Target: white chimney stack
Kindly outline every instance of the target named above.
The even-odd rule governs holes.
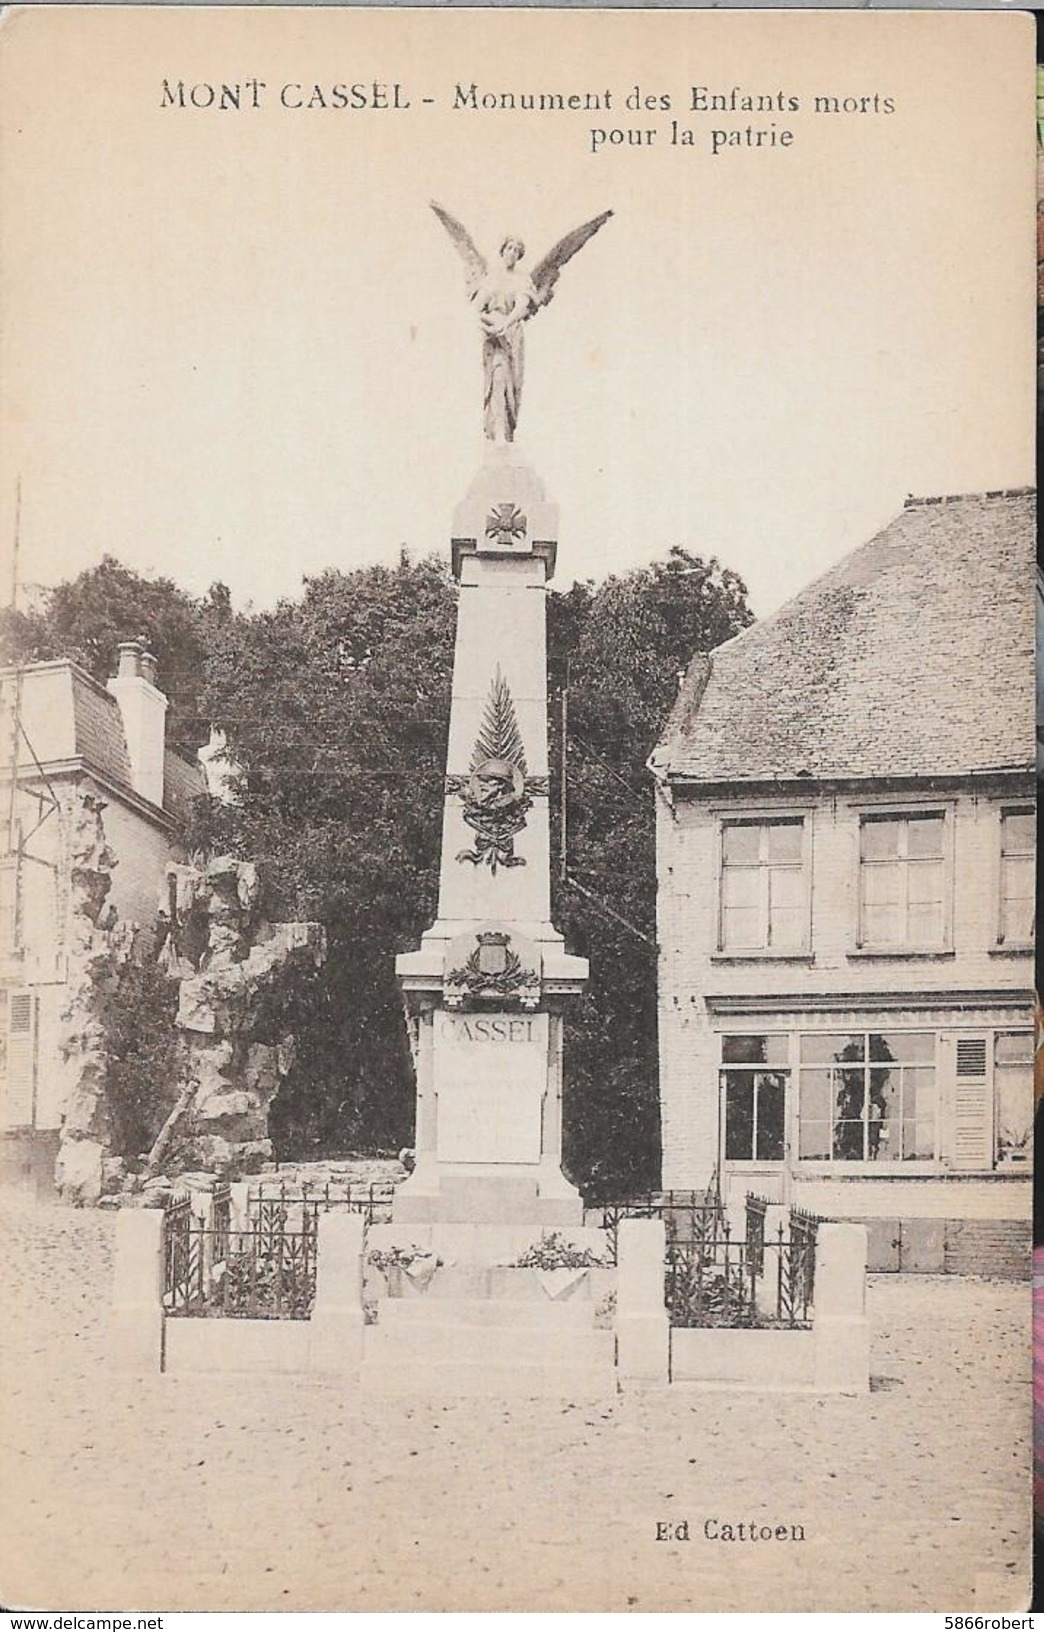
[[[162,809],[164,793],[165,719],[168,703],[167,698],[156,686],[156,660],[150,653],[143,652],[140,640],[120,643],[117,675],[107,681],[107,689],[116,699],[120,709],[131,768],[131,778],[134,791]]]

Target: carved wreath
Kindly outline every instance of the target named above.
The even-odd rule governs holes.
[[[463,964],[445,975],[446,984],[463,989],[471,995],[482,994],[503,997],[515,994],[523,985],[532,984],[535,978],[534,971],[525,969],[517,955],[509,949],[505,953],[505,967],[497,972],[485,972],[480,965],[481,947],[476,947]]]

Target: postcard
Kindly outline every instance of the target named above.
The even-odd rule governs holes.
[[[4,1297],[0,1601],[14,1611],[922,1611],[1016,1617],[1029,1606],[1034,842],[1033,19],[1008,13],[25,6],[2,17],[0,614],[0,1259]]]

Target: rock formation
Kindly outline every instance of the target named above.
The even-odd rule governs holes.
[[[180,985],[176,1024],[184,1043],[186,1080],[195,1087],[168,1145],[179,1167],[254,1171],[273,1154],[267,1132],[268,1108],[294,1061],[294,1036],[279,1025],[278,1014],[287,996],[321,966],[325,956],[325,933],[318,923],[269,923],[259,915],[259,877],[254,864],[220,856],[201,867],[170,865],[160,914],[165,938],[159,957]]]
[[[254,864],[222,856],[199,866],[170,864],[162,887],[156,947],[150,952],[177,987],[177,1009],[170,1053],[172,1080],[154,1083],[158,1119],[167,1114],[146,1162],[146,1175],[202,1169],[253,1172],[273,1155],[267,1127],[269,1106],[294,1060],[294,1038],[282,1017],[287,1001],[320,967],[325,956],[325,931],[316,923],[268,923],[259,912],[259,878]],[[150,954],[138,926],[121,923],[108,899],[116,858],[106,842],[102,799],[85,793],[75,814],[71,843],[69,987],[59,1047],[67,1075],[56,1182],[64,1200],[92,1205],[105,1190],[131,1184],[124,1171],[144,1152],[116,1151],[106,1007],[137,958]]]
[[[116,990],[135,953],[139,937],[135,926],[119,922],[115,909],[107,900],[117,859],[107,844],[102,816],[106,803],[94,794],[82,794],[73,816],[70,843],[70,900],[67,997],[62,1013],[59,1052],[65,1069],[64,1108],[55,1181],[64,1199],[80,1204],[96,1202],[103,1188],[104,1163],[111,1154],[113,1126],[106,1086],[108,1054],[104,1017],[105,1002]]]

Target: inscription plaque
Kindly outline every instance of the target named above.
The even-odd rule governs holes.
[[[541,1104],[547,1083],[548,1015],[488,1012],[453,1014],[443,1011],[436,1016],[434,1043],[434,1084],[437,1097],[437,1154],[440,1162],[537,1164],[541,1158]]]

